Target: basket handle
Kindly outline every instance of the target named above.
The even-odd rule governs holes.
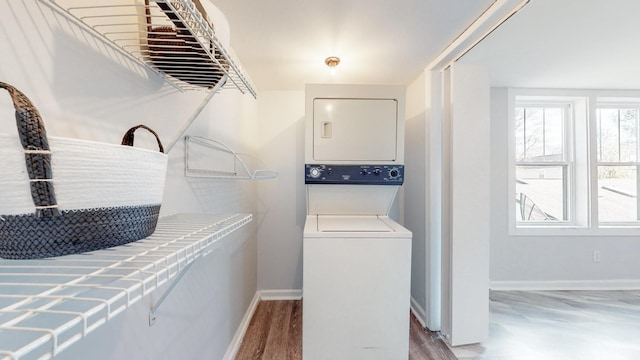
[[[36,216],[41,217],[51,217],[60,215],[52,182],[51,153],[43,121],[38,111],[26,95],[11,85],[0,81],[0,87],[8,91],[11,97],[15,110],[16,123],[20,140],[24,150],[26,167],[30,182],[30,189]]]
[[[128,146],[133,146],[134,140],[134,133],[137,129],[142,128],[148,131],[153,135],[154,135],[157,141],[160,153],[164,153],[164,148],[160,139],[158,135],[155,131],[148,127],[144,125],[138,125],[129,129],[125,134],[122,140],[121,144]]]

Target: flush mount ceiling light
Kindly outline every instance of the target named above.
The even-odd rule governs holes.
[[[340,63],[340,58],[334,56],[330,56],[325,59],[325,64],[329,67],[332,74],[335,74],[335,70],[336,66]]]

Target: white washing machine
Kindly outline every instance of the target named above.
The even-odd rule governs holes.
[[[389,212],[404,178],[403,154],[404,138],[404,87],[339,85],[308,85],[306,111],[305,181],[307,193],[307,214],[303,238],[303,360],[378,359],[391,360],[408,358],[410,302],[411,232],[389,218]]]

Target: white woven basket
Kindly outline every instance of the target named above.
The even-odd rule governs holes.
[[[69,210],[161,204],[163,195],[168,156],[160,152],[120,145],[64,138],[48,137],[52,155],[53,183],[60,211]],[[1,161],[0,182],[0,215],[12,215],[33,214],[35,209],[29,184],[30,180],[26,170],[24,152],[18,138],[14,135],[0,134],[0,157]]]
[[[143,125],[135,126],[126,132],[121,145],[116,145],[65,138],[48,138],[40,114],[27,97],[11,85],[0,82],[0,88],[6,89],[11,96],[16,112],[17,135],[0,134],[0,257],[18,259],[50,257],[95,250],[125,244],[151,235],[155,230],[162,200],[167,164],[167,158],[158,135],[151,129]],[[133,147],[134,133],[140,127],[151,132],[158,140],[159,152]]]

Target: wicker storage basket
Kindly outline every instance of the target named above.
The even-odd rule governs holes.
[[[154,232],[162,200],[167,163],[167,159],[157,134],[143,125],[134,127],[127,132],[123,140],[123,145],[132,145],[134,131],[141,127],[151,131],[157,137],[160,152],[126,146],[62,138],[47,138],[42,120],[38,112],[26,96],[10,85],[0,82],[0,87],[10,92],[15,108],[19,136],[0,134],[0,257],[14,259],[43,258],[90,251],[125,244],[148,236]]]
[[[192,85],[211,88],[216,86],[224,77],[229,67],[226,61],[219,51],[210,40],[205,40],[207,50],[214,56],[217,61],[212,60],[203,45],[189,29],[188,25],[183,22],[165,2],[156,3],[171,22],[173,26],[154,26],[151,21],[149,0],[145,0],[148,53],[149,59],[159,71]],[[204,19],[207,19],[206,12],[198,0],[192,0]]]

